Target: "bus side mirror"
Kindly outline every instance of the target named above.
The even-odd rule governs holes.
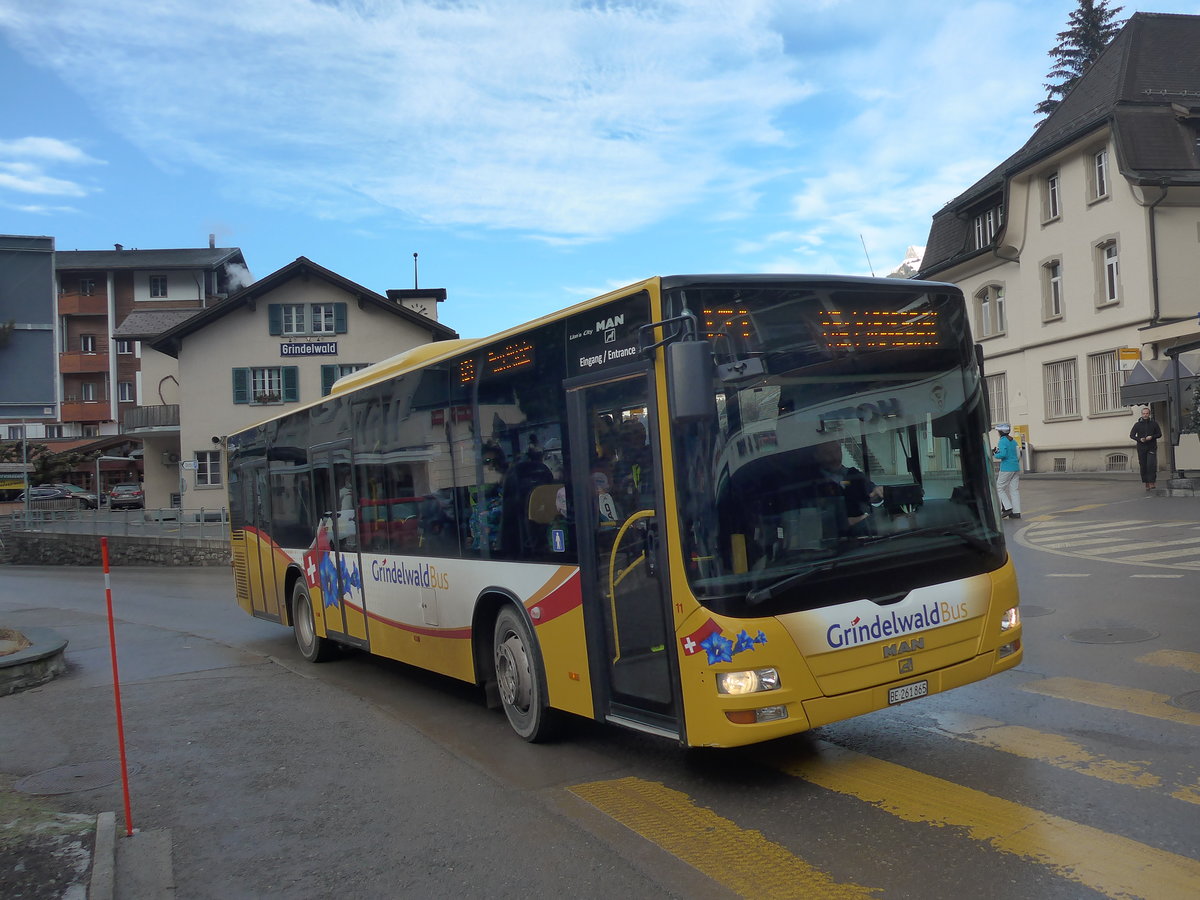
[[[673,342],[666,345],[666,355],[669,401],[671,421],[676,424],[708,421],[714,418],[716,412],[714,392],[712,387],[714,367],[713,351],[709,341],[694,340]]]

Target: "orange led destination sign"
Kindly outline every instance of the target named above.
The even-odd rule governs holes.
[[[826,346],[835,349],[912,349],[940,346],[936,311],[885,311],[851,310],[824,313],[819,323]]]

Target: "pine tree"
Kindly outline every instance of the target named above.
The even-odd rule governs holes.
[[[1124,7],[1108,8],[1107,0],[1078,0],[1078,8],[1069,15],[1069,29],[1058,33],[1059,43],[1048,54],[1055,62],[1047,77],[1054,80],[1044,85],[1048,92],[1047,98],[1037,105],[1034,112],[1047,116],[1054,111],[1063,98],[1094,62],[1124,24],[1124,20],[1115,19]]]

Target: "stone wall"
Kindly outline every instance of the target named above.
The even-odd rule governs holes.
[[[111,566],[227,566],[232,562],[228,542],[213,540],[185,540],[148,536],[108,536],[109,561]],[[3,536],[11,563],[18,565],[60,565],[81,566],[102,564],[100,535],[10,531]]]

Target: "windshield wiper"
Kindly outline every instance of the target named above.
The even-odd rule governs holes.
[[[805,571],[788,576],[762,588],[757,588],[747,593],[746,598],[747,603],[754,605],[771,600],[788,590],[801,584],[815,575],[828,573],[839,567],[841,560],[830,560],[814,566]]]
[[[936,535],[938,536],[959,538],[963,543],[980,552],[990,554],[995,552],[995,547],[989,542],[967,531],[947,526],[931,526],[912,530],[897,532],[879,538],[870,542],[870,546],[907,537]]]

